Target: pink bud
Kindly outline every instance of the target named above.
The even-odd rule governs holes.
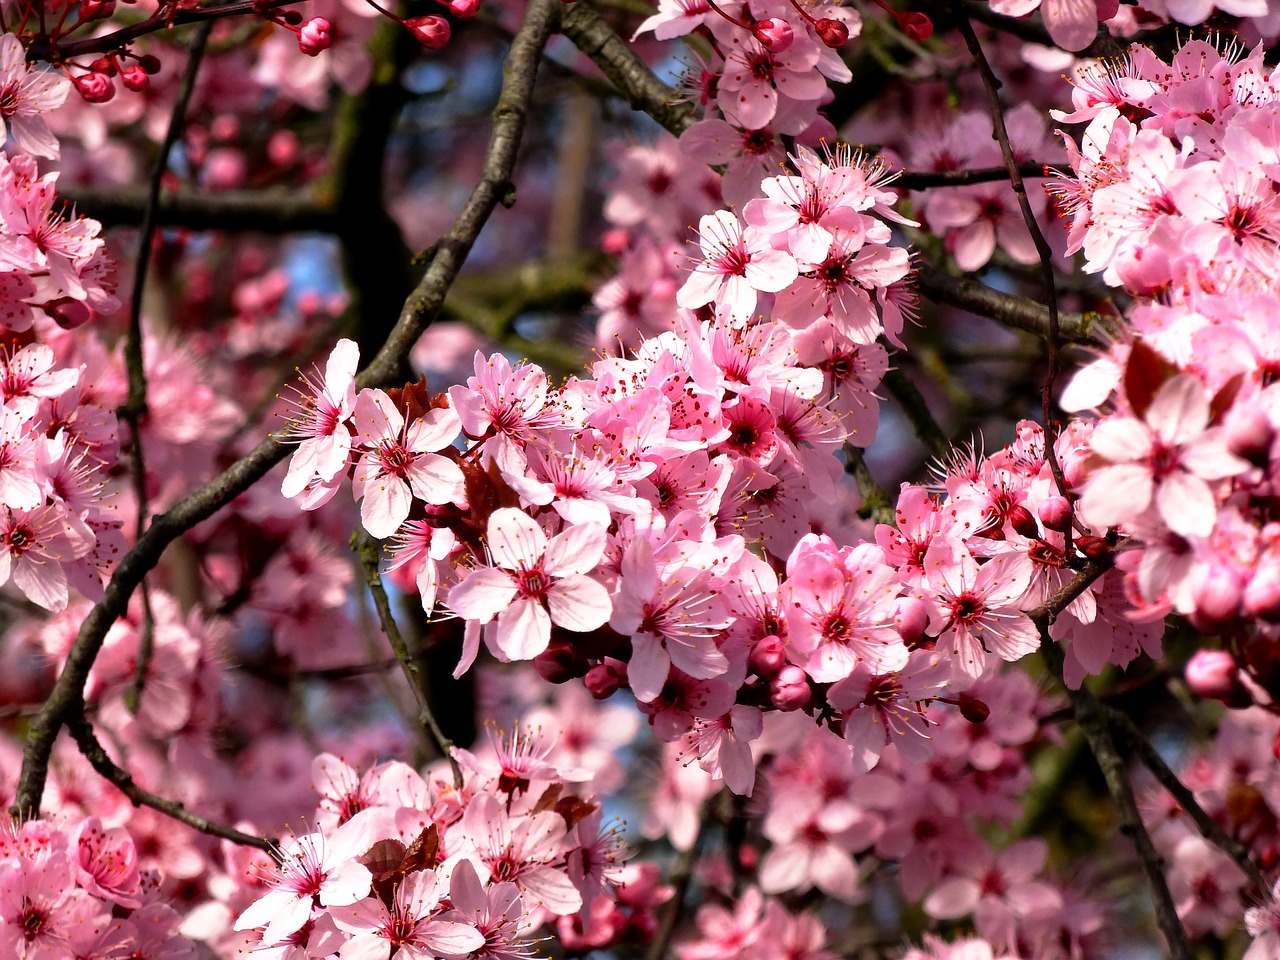
[[[1038,508],[1039,519],[1046,529],[1058,532],[1064,532],[1070,527],[1072,515],[1071,503],[1064,497],[1058,496],[1051,496],[1042,501]]]
[[[118,71],[116,61],[111,58],[103,56],[97,58],[90,64],[88,69],[93,72],[103,74],[108,77],[115,77]]]
[[[132,92],[141,92],[149,87],[150,77],[142,66],[135,64],[123,69],[120,74],[123,85]]]
[[[578,658],[571,644],[553,642],[547,649],[533,659],[534,666],[539,675],[549,683],[558,684],[584,676],[587,671],[586,664]]]
[[[1226,565],[1215,563],[1197,568],[1192,575],[1192,598],[1195,605],[1195,615],[1211,624],[1219,624],[1234,618],[1239,610],[1242,598],[1243,588],[1240,577]]]
[[[114,12],[116,5],[115,0],[81,0],[79,7],[79,19],[83,21],[110,17]]]
[[[1029,510],[1021,504],[1016,504],[1007,511],[1007,518],[1010,524],[1018,534],[1028,539],[1038,539],[1040,534],[1039,526]]]
[[[606,662],[590,667],[583,679],[584,686],[596,700],[604,700],[611,696],[621,687],[623,678],[618,671],[610,662]]]
[[[1280,565],[1273,560],[1264,559],[1246,587],[1244,593],[1244,610],[1250,616],[1271,623],[1280,622]]]
[[[1270,419],[1260,407],[1252,403],[1243,403],[1232,408],[1224,422],[1224,434],[1230,452],[1259,466],[1265,466],[1269,460],[1270,451],[1275,435],[1275,429]]]
[[[622,228],[615,228],[607,231],[603,234],[600,241],[601,249],[606,255],[615,257],[620,256],[630,248],[632,243],[632,236],[628,231]]]
[[[847,43],[849,38],[849,29],[843,22],[828,18],[821,18],[815,24],[815,28],[822,42],[828,47],[837,48],[841,47]]]
[[[160,72],[162,64],[158,57],[150,54],[145,54],[137,58],[138,65],[141,66],[148,75],[155,75]]]
[[[301,51],[308,56],[317,56],[322,52],[330,47],[331,42],[329,21],[322,17],[315,17],[304,22],[300,27],[298,33],[298,44]]]
[[[454,15],[460,19],[468,19],[472,18],[476,15],[478,8],[478,0],[440,0]]]
[[[1247,703],[1252,702],[1239,679],[1240,671],[1233,657],[1224,650],[1200,650],[1188,661],[1185,671],[1187,685],[1196,695],[1229,703],[1244,694]]]
[[[286,166],[292,163],[297,159],[299,151],[299,144],[297,135],[292,130],[282,129],[272,134],[267,144],[266,151],[267,158],[276,166]]]
[[[86,323],[91,317],[91,312],[85,303],[69,298],[62,298],[42,305],[44,310],[62,329],[74,329]]]
[[[895,602],[893,623],[907,647],[913,648],[919,645],[925,634],[928,625],[929,615],[924,602],[915,597],[902,597]]]
[[[451,30],[448,22],[444,17],[436,15],[428,15],[404,20],[404,24],[424,47],[428,49],[440,49],[449,42]]]
[[[1078,491],[1087,482],[1089,475],[1089,470],[1087,466],[1085,456],[1067,455],[1062,458],[1061,467],[1065,484],[1069,490]]]
[[[84,100],[89,103],[106,103],[114,97],[116,89],[112,79],[103,74],[94,72],[74,78],[74,82],[79,93]]]
[[[762,677],[768,677],[778,672],[786,663],[785,646],[781,638],[775,635],[767,635],[756,644],[751,653],[749,661],[750,667],[756,674]]]
[[[786,20],[775,17],[771,17],[755,22],[753,32],[757,40],[770,52],[779,53],[790,47],[794,39],[794,33],[792,27]]]
[[[788,712],[800,709],[810,703],[811,691],[806,674],[799,667],[789,665],[783,667],[770,681],[769,686],[771,698],[774,706],[780,711]]]
[[[934,28],[931,20],[925,13],[913,12],[896,15],[899,28],[911,39],[918,42],[928,39],[932,35]]]

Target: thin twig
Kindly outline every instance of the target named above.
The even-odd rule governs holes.
[[[234,828],[189,812],[181,802],[164,798],[137,785],[131,774],[112,760],[96,736],[89,721],[81,715],[69,721],[68,728],[83,755],[90,763],[98,774],[115,786],[136,806],[146,806],[205,834],[262,850],[279,859],[277,846],[266,838],[245,833]]]
[[[931,300],[957,307],[994,320],[1004,326],[1031,333],[1046,340],[1050,332],[1050,317],[1046,306],[1032,299],[999,291],[968,277],[954,277],[922,261],[917,269],[917,285],[920,292]],[[1101,342],[1098,336],[1099,321],[1096,314],[1059,313],[1059,337],[1067,342],[1096,345]]]
[[[142,304],[151,256],[151,247],[156,231],[156,213],[163,177],[168,167],[170,153],[184,131],[186,114],[213,24],[211,20],[200,25],[191,40],[189,56],[181,86],[173,107],[167,131],[158,151],[152,171],[140,232],[130,304],[129,324],[123,350],[128,382],[127,400],[116,412],[129,426],[131,438],[131,468],[137,508],[135,538],[141,538],[149,519],[144,452],[140,422],[148,410],[142,322]],[[139,707],[153,650],[155,625],[149,589],[144,579],[141,589],[143,611],[138,650],[133,676],[123,694],[126,707],[135,714]]]
[[[242,230],[274,234],[310,231],[333,232],[337,229],[335,205],[329,199],[321,200],[306,192],[287,192],[275,189],[223,191],[216,193],[181,188],[165,192],[153,209],[157,224],[161,226],[178,225],[191,230]],[[140,188],[103,188],[69,185],[59,197],[107,226],[140,224],[147,208],[148,191]]]
[[[444,734],[432,710],[427,694],[427,680],[420,661],[411,654],[395,620],[386,591],[382,584],[379,562],[380,552],[378,543],[366,534],[360,533],[354,536],[356,551],[363,569],[366,582],[385,635],[409,685],[419,711],[418,720],[421,727],[428,734],[440,753],[449,762],[455,787],[461,788],[463,784],[462,771],[452,751],[452,743]]]
[[[843,447],[846,460],[845,472],[853,477],[857,485],[863,502],[858,515],[878,523],[895,525],[894,502],[875,479],[866,463],[863,449],[846,442]]]
[[[939,425],[930,410],[927,402],[913,381],[900,368],[891,368],[884,375],[883,384],[902,409],[918,438],[932,457],[944,462],[951,450],[949,438]]]
[[[1000,166],[947,171],[904,171],[896,175],[889,185],[899,188],[914,190],[954,186],[963,186],[997,181],[1007,179],[1009,175],[1007,166]],[[1046,164],[1033,161],[1025,161],[1017,165],[1021,176],[1031,178],[1047,178],[1062,175],[1074,175],[1069,166],[1060,164]]]
[[[48,776],[49,759],[59,730],[83,710],[83,688],[109,628],[126,611],[130,596],[174,539],[209,517],[253,485],[288,454],[290,448],[269,437],[211,481],[153,520],[145,533],[123,557],[105,587],[104,594],[85,617],[62,670],[40,712],[32,719],[24,747],[23,762],[11,812],[14,816],[37,816]],[[389,383],[413,345],[437,315],[449,289],[484,224],[508,189],[543,48],[555,25],[560,0],[531,0],[522,26],[510,50],[480,182],[445,238],[433,250],[426,273],[404,306],[396,326],[382,350],[357,378],[358,388]]]

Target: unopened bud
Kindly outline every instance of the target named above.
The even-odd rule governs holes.
[[[601,663],[594,666],[588,670],[583,679],[584,685],[593,698],[600,700],[605,700],[614,694],[621,686],[621,678],[606,664]]]
[[[282,129],[272,134],[267,144],[266,154],[271,163],[277,166],[286,166],[296,161],[299,154],[299,143],[297,135],[292,130]]]
[[[428,49],[440,49],[449,42],[451,30],[448,22],[444,17],[436,15],[425,16],[406,19],[404,24],[421,44]]]
[[[95,73],[100,73],[110,77],[116,76],[118,71],[116,63],[113,59],[106,57],[97,57],[89,66],[89,70]]]
[[[795,711],[807,705],[811,697],[811,691],[806,674],[799,667],[789,665],[784,667],[770,680],[769,687],[772,703],[779,710],[785,712]]]
[[[1269,460],[1271,447],[1275,436],[1275,429],[1266,413],[1257,404],[1246,403],[1234,406],[1224,421],[1224,435],[1230,452],[1258,466],[1266,466]]]
[[[91,317],[91,311],[84,302],[68,298],[62,298],[43,305],[43,310],[63,329],[74,329],[86,323]]]
[[[139,65],[135,64],[123,69],[120,74],[123,85],[128,89],[134,92],[140,92],[148,88],[150,80],[149,74]]]
[[[843,22],[829,18],[821,18],[815,24],[815,28],[821,41],[828,47],[837,48],[844,46],[849,40],[849,29]]]
[[[79,7],[79,17],[82,22],[97,19],[104,19],[109,17],[114,13],[116,5],[115,0],[81,0]]]
[[[1082,535],[1076,541],[1076,545],[1080,552],[1089,558],[1094,559],[1104,556],[1111,548],[1104,538],[1090,535]]]
[[[1071,503],[1065,497],[1057,496],[1051,496],[1042,501],[1037,510],[1040,521],[1046,529],[1064,533],[1071,525],[1072,513]]]
[[[1016,504],[1008,510],[1007,517],[1009,523],[1018,534],[1028,539],[1038,539],[1040,535],[1040,530],[1036,520],[1031,513],[1024,505]]]
[[[773,53],[781,53],[791,46],[794,39],[794,33],[790,24],[782,18],[770,17],[756,22],[753,27],[754,36],[766,49]]]
[[[1221,701],[1231,706],[1249,706],[1253,700],[1241,682],[1239,669],[1233,657],[1224,650],[1201,650],[1192,656],[1185,669],[1185,679],[1192,692],[1201,697]]]
[[[554,643],[534,658],[534,666],[540,676],[549,683],[558,684],[583,677],[588,670],[584,661],[577,657],[571,645],[564,643]]]
[[[137,64],[149,75],[153,76],[159,73],[161,69],[161,62],[159,58],[150,54],[141,55],[137,60]]]
[[[983,700],[966,693],[961,693],[957,699],[960,712],[964,719],[973,724],[984,724],[990,716],[990,708]]]
[[[1266,558],[1261,564],[1245,588],[1243,599],[1246,615],[1272,623],[1280,622],[1280,565],[1274,559]]]
[[[926,40],[932,35],[934,28],[932,21],[926,14],[917,12],[897,14],[898,26],[909,39],[918,42]]]
[[[1192,595],[1196,616],[1212,624],[1220,624],[1232,619],[1238,614],[1243,592],[1240,578],[1232,569],[1222,564],[1214,563],[1198,568],[1192,575]]]
[[[316,17],[308,20],[300,27],[298,34],[298,44],[301,51],[308,56],[317,56],[329,47],[331,42],[329,21],[322,17]]]
[[[894,625],[907,647],[914,648],[918,646],[925,635],[929,619],[928,611],[923,601],[915,597],[902,597],[895,602],[893,620]]]
[[[284,23],[292,27],[297,27],[301,25],[304,19],[301,14],[295,11],[287,11],[283,13],[281,18]]]
[[[469,19],[474,17],[478,10],[478,0],[440,0],[454,15],[460,19]]]
[[[769,677],[777,673],[786,663],[785,646],[781,638],[775,635],[767,635],[760,640],[751,651],[749,662],[751,670],[761,677]]]
[[[74,78],[74,83],[82,99],[89,103],[104,103],[109,101],[114,97],[116,89],[112,79],[104,74],[93,72]]]

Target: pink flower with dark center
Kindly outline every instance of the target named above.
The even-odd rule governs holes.
[[[533,942],[520,939],[526,916],[519,887],[511,882],[490,883],[487,887],[481,883],[475,867],[469,859],[462,859],[455,866],[450,878],[449,898],[453,908],[451,918],[455,916],[476,929],[483,938],[483,945],[474,949],[474,956],[488,960],[528,960],[535,955]]]
[[[127,831],[122,826],[104,829],[98,817],[90,817],[78,825],[71,837],[74,848],[74,864],[80,886],[97,897],[114,902],[125,908],[136,908],[141,904],[137,896],[139,879],[136,849]]]
[[[95,542],[94,534],[80,519],[56,505],[45,505],[32,510],[4,509],[0,516],[0,586],[10,580],[34,602],[52,612],[58,612],[66,607],[68,600],[68,580],[62,562],[69,563],[89,553]]]
[[[439,956],[462,957],[483,946],[486,939],[470,924],[436,918],[443,891],[439,887],[437,875],[434,871],[417,871],[406,876],[396,885],[390,904],[374,898],[332,908],[330,913],[335,924],[352,938],[342,947],[341,955],[362,960],[387,960],[393,953],[404,960],[436,960]]]
[[[498,654],[510,660],[530,660],[548,647],[552,623],[579,633],[599,628],[608,620],[612,608],[606,588],[586,574],[598,567],[606,546],[606,529],[595,522],[570,526],[550,540],[537,522],[515,507],[494,510],[488,521],[486,546],[495,565],[476,568],[448,592],[448,606],[469,621],[488,624],[496,618],[496,626],[486,634]]]
[[[828,702],[843,715],[843,734],[851,748],[855,772],[865,772],[876,765],[886,745],[892,743],[905,761],[921,763],[929,756],[928,718],[925,713],[925,703],[949,684],[951,670],[932,651],[918,650],[911,652],[906,667],[896,672],[877,672],[869,665],[860,665],[847,677],[832,686],[828,693]]]
[[[20,149],[34,156],[57,159],[59,155],[59,143],[43,116],[64,103],[73,85],[58,71],[33,68],[27,61],[25,49],[17,34],[7,33],[0,37],[0,141],[4,139],[6,127]]]
[[[748,321],[756,308],[758,292],[778,292],[794,281],[797,275],[796,262],[790,254],[772,248],[767,234],[752,227],[744,228],[736,216],[729,211],[720,210],[702,217],[699,224],[700,244],[703,256],[677,294],[677,303],[688,310],[715,303],[717,314],[722,320],[739,323]]]
[[[281,491],[285,497],[294,498],[313,480],[328,484],[347,464],[351,445],[351,433],[347,426],[356,405],[354,378],[358,362],[358,348],[352,340],[342,339],[330,354],[322,381],[317,381],[310,373],[301,375],[309,392],[300,394],[297,404],[299,412],[280,435],[283,442],[299,442],[299,447],[292,457]]]
[[[497,353],[487,358],[477,350],[474,359],[475,376],[468,378],[466,386],[454,386],[449,389],[449,398],[467,435],[478,439],[492,431],[522,443],[530,438],[534,431],[557,425],[559,414],[548,406],[546,375],[538,366],[528,363],[514,370],[506,357]]]

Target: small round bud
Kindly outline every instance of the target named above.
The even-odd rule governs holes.
[[[1228,566],[1217,563],[1198,568],[1192,575],[1192,598],[1195,605],[1195,615],[1209,624],[1220,624],[1235,618],[1240,608],[1243,592],[1241,578]]]
[[[1051,496],[1042,501],[1037,510],[1040,521],[1046,529],[1064,533],[1071,526],[1072,512],[1071,504],[1065,497],[1057,496]]]
[[[1264,559],[1245,588],[1243,598],[1244,608],[1247,615],[1270,623],[1280,622],[1280,566],[1273,560]]]
[[[128,89],[134,92],[141,92],[149,87],[150,77],[140,65],[134,64],[123,69],[120,74],[123,85]]]
[[[751,651],[749,662],[751,670],[761,677],[768,677],[778,672],[786,664],[785,646],[781,638],[775,635],[767,635],[760,640]]]
[[[89,103],[104,103],[109,101],[114,97],[116,89],[112,79],[104,74],[93,72],[74,78],[74,83],[82,99]]]
[[[837,48],[844,46],[849,40],[849,29],[843,22],[829,18],[821,18],[815,24],[815,28],[821,41],[828,47]]]
[[[150,54],[141,55],[137,60],[137,64],[149,75],[153,76],[159,73],[161,69],[161,62],[159,58]]]
[[[301,14],[295,11],[286,11],[282,16],[283,22],[289,26],[293,27],[297,27],[302,24],[304,19]]]
[[[558,684],[583,677],[587,671],[587,665],[577,657],[571,645],[564,643],[552,643],[547,649],[534,658],[534,666],[540,676],[549,683]]]
[[[1271,447],[1275,437],[1275,428],[1266,414],[1257,404],[1247,403],[1234,406],[1226,418],[1224,425],[1224,435],[1230,452],[1258,466],[1266,466],[1269,460]]]
[[[470,19],[474,17],[478,10],[478,0],[440,0],[454,15],[460,19]]]
[[[450,38],[451,30],[448,22],[444,17],[436,15],[427,15],[404,20],[404,24],[421,44],[428,49],[439,49],[446,45]]]
[[[114,59],[106,57],[99,57],[92,62],[89,66],[90,70],[95,73],[99,73],[109,77],[114,77],[118,72],[116,63]]]
[[[331,42],[329,21],[322,17],[316,17],[308,20],[300,27],[298,34],[298,42],[300,50],[308,56],[317,56],[329,47]]]
[[[594,666],[589,669],[583,679],[584,685],[593,698],[600,700],[606,699],[613,695],[621,686],[620,678],[610,666],[602,663]]]
[[[784,667],[770,680],[769,687],[772,703],[779,711],[788,712],[800,709],[810,703],[811,691],[806,674],[799,667],[789,665]]]
[[[1078,549],[1088,558],[1095,559],[1103,556],[1111,549],[1105,538],[1089,535],[1081,535],[1075,542]]]
[[[299,144],[297,135],[292,130],[282,129],[273,133],[267,144],[266,153],[268,160],[276,166],[286,166],[296,161],[299,154]]]
[[[919,42],[926,40],[932,35],[934,28],[932,21],[926,14],[917,12],[896,14],[899,27],[907,37],[914,41]]]
[[[964,719],[973,724],[984,724],[990,716],[990,708],[984,701],[966,693],[961,693],[957,699],[960,712]]]
[[[1038,539],[1040,535],[1040,529],[1034,517],[1026,507],[1020,504],[1016,504],[1008,510],[1007,517],[1009,523],[1018,534],[1028,539]]]
[[[109,17],[114,13],[116,5],[115,0],[81,0],[79,7],[79,17],[82,22],[97,19],[104,19]]]
[[[1197,696],[1221,701],[1231,706],[1252,704],[1252,699],[1241,682],[1239,669],[1233,657],[1224,650],[1200,650],[1189,660],[1185,669],[1185,678],[1188,686]],[[1239,703],[1243,694],[1243,704]]]
[[[84,302],[68,298],[63,298],[43,304],[43,310],[61,327],[68,330],[77,328],[87,322],[91,317],[91,311]]]
[[[792,27],[786,20],[775,17],[770,17],[756,22],[753,27],[754,36],[769,51],[775,53],[781,53],[790,47],[794,39],[794,33]]]
[[[893,620],[894,626],[909,649],[917,647],[925,635],[929,619],[928,611],[923,601],[915,597],[902,597],[895,602]]]

